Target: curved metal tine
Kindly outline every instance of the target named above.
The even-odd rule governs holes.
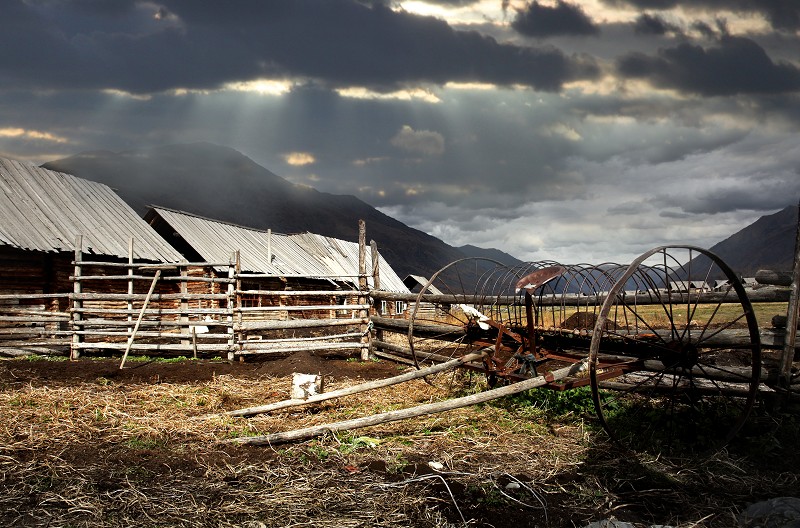
[[[513,270],[507,266],[503,266],[502,268],[498,268],[493,275],[493,283],[490,289],[491,293],[490,299],[491,299],[490,311],[496,315],[492,318],[504,324],[514,323],[518,323],[516,314],[512,313],[511,307],[505,302],[501,302],[501,298],[506,297],[513,297],[513,289],[508,285],[514,283],[516,275]]]

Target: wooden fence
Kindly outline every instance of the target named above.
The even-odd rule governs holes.
[[[124,360],[130,353],[152,356],[220,356],[232,359],[249,355],[287,355],[295,351],[310,350],[349,355],[355,353],[366,359],[369,353],[369,301],[364,255],[360,255],[360,274],[351,277],[333,276],[277,276],[240,271],[238,252],[233,254],[229,262],[209,263],[142,264],[133,262],[132,243],[128,263],[85,259],[80,249],[75,251],[68,280],[54,279],[64,291],[59,293],[15,292],[0,294],[0,355],[13,356],[34,354],[71,356],[122,354]]]

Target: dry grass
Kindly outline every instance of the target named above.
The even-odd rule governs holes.
[[[295,444],[258,448],[232,445],[226,441],[237,436],[261,434],[339,420],[445,398],[474,389],[468,375],[458,373],[357,395],[317,406],[253,418],[196,418],[212,413],[283,399],[289,392],[290,378],[240,379],[224,375],[203,383],[120,383],[103,378],[80,381],[16,380],[8,375],[0,376],[0,522],[3,526],[206,526],[235,527],[298,526],[508,526],[582,526],[593,520],[614,516],[623,520],[680,526],[730,526],[736,513],[750,501],[798,489],[798,476],[783,463],[771,467],[761,455],[725,453],[710,461],[636,461],[616,453],[592,427],[589,415],[554,416],[556,411],[505,401]],[[429,461],[443,465],[438,472],[429,469]],[[354,382],[340,379],[330,390]],[[785,455],[776,446],[769,457]]]

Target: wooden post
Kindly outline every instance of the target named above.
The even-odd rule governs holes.
[[[236,250],[235,255],[235,272],[236,276],[235,289],[236,293],[235,300],[236,308],[238,313],[236,320],[237,324],[241,327],[241,323],[243,322],[242,301],[242,296],[241,292],[242,288],[241,273],[241,261],[240,250]],[[240,332],[237,336],[239,342],[244,341],[244,333]],[[239,361],[244,362],[244,356],[240,354]]]
[[[377,244],[374,240],[370,241],[372,265],[373,287],[374,290],[380,290],[381,285],[379,264],[380,260]],[[372,303],[379,317],[382,315],[382,301],[378,301]],[[375,331],[375,336],[378,341],[383,341],[383,329],[379,329]]]
[[[784,344],[779,373],[779,386],[787,391],[787,396],[791,378],[791,369],[795,354],[796,335],[798,323],[798,312],[800,309],[800,202],[798,205],[798,217],[795,248],[795,252],[789,303],[788,302],[786,331]]]
[[[81,274],[82,246],[82,235],[77,235],[75,243],[74,261],[75,259],[73,286],[73,292],[75,296],[72,303],[72,329],[73,333],[72,338],[72,345],[70,353],[70,360],[76,360],[80,354],[80,345],[82,341],[82,334],[79,333],[82,328],[81,322],[82,314],[81,316],[82,300],[78,297],[82,290],[80,278]]]
[[[134,292],[134,282],[132,278],[134,274],[133,268],[134,254],[134,241],[133,237],[129,237],[128,254],[128,276],[129,276],[127,288],[128,295],[132,296]],[[129,337],[133,332],[133,318],[132,314],[133,308],[133,303],[132,298],[127,301],[127,308],[128,312],[127,320],[129,324],[128,331]]]
[[[181,312],[179,321],[185,324],[181,326],[181,333],[187,333],[190,331],[188,310],[189,310],[188,298],[184,297],[180,301],[180,310]],[[188,271],[186,266],[181,266],[180,275],[181,279],[180,284],[180,292],[183,296],[188,294]],[[189,340],[182,339],[180,344],[185,345],[189,344]]]
[[[234,322],[234,309],[236,300],[234,280],[236,276],[235,265],[238,260],[238,253],[233,253],[229,261],[228,276],[229,280],[227,290],[227,304],[228,314],[226,318],[227,322],[228,346],[228,350],[227,357],[228,361],[233,361],[234,357],[235,345]]]
[[[366,229],[364,219],[359,219],[359,256],[358,287],[359,291],[358,300],[358,305],[365,305],[367,302],[367,295],[368,289],[366,272]],[[369,328],[367,324],[361,324],[360,329],[362,334],[361,339],[360,359],[363,361],[369,360],[369,343],[370,341]],[[364,319],[370,315],[367,309],[359,309],[359,318]]]
[[[131,334],[128,339],[125,351],[121,360],[120,369],[124,369],[124,364],[131,348],[136,334],[144,316],[144,314],[154,291],[161,274],[161,269],[157,269],[149,290],[145,298],[135,325]]]

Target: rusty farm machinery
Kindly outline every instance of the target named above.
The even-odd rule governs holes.
[[[472,369],[486,375],[488,390],[460,398],[343,422],[236,441],[256,444],[283,442],[437,412],[541,387],[562,391],[588,387],[600,424],[615,442],[627,448],[660,452],[706,451],[721,447],[741,429],[761,390],[776,378],[762,359],[760,333],[751,300],[738,277],[720,258],[706,250],[691,246],[662,246],[646,252],[630,264],[566,265],[553,262],[536,262],[510,267],[487,259],[472,258],[455,261],[436,272],[411,298],[406,319],[375,317],[376,328],[406,335],[407,345],[376,340],[375,345],[413,362],[418,369],[399,376],[297,401],[291,400],[227,413],[236,416],[247,416],[300,404],[311,403],[456,368]]]

